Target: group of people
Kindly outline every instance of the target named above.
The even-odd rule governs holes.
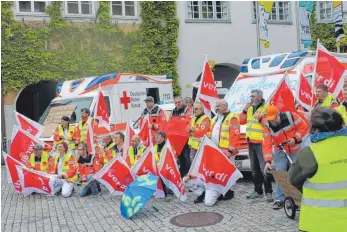
[[[251,91],[250,103],[246,105],[241,114],[230,112],[227,101],[223,99],[216,101],[215,110],[216,114],[212,119],[205,114],[204,105],[191,99],[178,96],[174,98],[175,107],[170,117],[184,117],[191,121],[188,130],[190,137],[180,154],[176,154],[181,176],[186,176],[203,137],[208,136],[215,145],[219,148],[233,164],[240,148],[240,125],[246,125],[246,136],[254,186],[254,191],[246,198],[251,199],[266,197],[268,202],[273,202],[273,209],[283,208],[285,195],[277,185],[274,199],[272,193],[273,189],[268,170],[273,168],[282,171],[289,171],[291,183],[304,193],[301,207],[300,226],[305,230],[310,231],[324,221],[327,214],[331,215],[331,221],[337,226],[346,226],[347,216],[347,127],[347,88],[344,92],[344,101],[340,104],[328,91],[328,87],[322,84],[316,88],[317,101],[312,112],[305,111],[299,108],[297,112],[280,112],[276,106],[268,105],[263,98],[263,92],[257,88]],[[81,109],[81,115],[82,119],[74,129],[69,123],[69,118],[64,116],[61,124],[56,130],[55,139],[58,143],[57,148],[58,155],[49,157],[40,145],[34,146],[35,151],[31,156],[28,166],[35,169],[57,175],[56,185],[62,189],[62,196],[67,197],[71,196],[74,184],[80,179],[85,186],[80,193],[81,197],[87,195],[98,196],[101,189],[99,184],[91,177],[113,158],[120,154],[126,153],[127,161],[130,166],[134,165],[146,149],[139,136],[135,134],[131,139],[131,145],[128,150],[123,151],[124,139],[124,134],[118,131],[113,135],[103,135],[102,142],[103,149],[98,154],[87,154],[88,148],[85,142],[89,123],[95,123],[91,117],[89,109]],[[146,106],[141,116],[140,126],[144,123],[148,123],[153,136],[155,157],[158,162],[167,139],[165,132],[159,130],[160,123],[167,120],[164,112],[154,101],[153,97],[148,96],[145,100]],[[193,203],[204,203],[209,206],[213,206],[218,200],[231,200],[235,194],[232,187],[224,196],[212,190],[204,189],[197,191],[191,190],[197,197]],[[77,149],[78,157],[72,154],[73,149]],[[149,122],[143,119],[149,116]]]

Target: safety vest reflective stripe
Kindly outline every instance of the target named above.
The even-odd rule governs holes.
[[[70,125],[69,124],[68,133],[68,138],[65,137],[65,133],[63,127],[60,125],[58,128],[58,134],[62,136],[66,139],[71,138],[74,133],[74,126]],[[70,149],[75,149],[75,142],[71,141],[67,141]]]
[[[47,153],[45,152],[43,152],[41,156],[40,169],[40,171],[45,172],[47,172],[48,166],[48,159],[49,157]],[[33,168],[34,168],[36,164],[35,159],[35,155],[33,152],[30,157],[30,163]]]
[[[229,141],[230,135],[229,131],[230,127],[230,121],[234,118],[239,119],[237,115],[238,114],[232,113],[230,112],[223,121],[220,126],[221,130],[220,131],[219,144],[218,144],[220,148],[229,149]],[[216,116],[213,121],[212,129],[217,119],[218,121],[218,116]]]
[[[248,128],[247,131],[252,132],[256,132],[263,133],[263,129],[260,129]]]
[[[347,181],[343,181],[334,183],[313,183],[307,180],[304,185],[304,187],[309,189],[316,190],[336,190],[347,189]]]
[[[300,133],[296,132],[295,136],[299,138],[301,141],[302,135]]]
[[[264,113],[267,106],[266,104],[265,104],[260,107],[254,112],[254,108],[253,106],[249,108],[249,109],[247,112],[247,116],[246,133],[246,137],[251,140],[258,141],[262,141],[263,139],[263,126],[259,121],[259,117]]]
[[[328,208],[347,208],[347,200],[322,200],[306,198],[303,198],[301,204],[305,206],[315,207]]]
[[[271,136],[271,133],[264,133],[264,136]]]
[[[265,154],[263,155],[264,159],[272,159],[272,154]]]
[[[197,150],[201,142],[202,138],[203,137],[199,138],[192,136],[190,136],[188,143],[191,147],[192,148]],[[197,120],[196,121],[196,117],[192,118],[191,123],[191,127],[199,128],[201,124],[207,117],[208,116],[204,115]]]

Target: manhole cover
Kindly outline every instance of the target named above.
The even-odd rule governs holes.
[[[191,212],[193,213],[188,213],[179,215],[172,218],[170,221],[172,224],[181,227],[203,227],[207,226],[214,225],[222,221],[223,217],[221,214],[213,212]]]

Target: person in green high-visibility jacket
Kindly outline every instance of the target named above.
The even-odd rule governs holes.
[[[303,231],[324,232],[328,231],[341,232],[347,231],[347,128],[344,128],[344,123],[340,114],[335,110],[329,107],[319,107],[312,112],[311,121],[311,139],[313,143],[308,147],[304,148],[298,152],[296,161],[293,164],[289,171],[290,180],[291,184],[303,192],[300,212],[299,229]]]

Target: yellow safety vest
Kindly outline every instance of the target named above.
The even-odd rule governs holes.
[[[162,156],[164,150],[163,148],[159,154],[158,151],[158,145],[156,145],[153,147],[154,153],[154,154],[156,162],[159,162],[161,156]]]
[[[345,105],[340,105],[340,106],[336,108],[336,110],[342,117],[344,121],[345,125],[346,128],[347,126],[347,109]]]
[[[320,106],[321,107],[329,107],[333,104],[332,103],[336,102],[337,103],[336,99],[335,98],[332,94],[329,93]],[[315,108],[317,108],[317,103],[318,105],[319,101],[317,101],[314,107]]]
[[[201,142],[201,139],[203,138],[199,138],[192,136],[190,136],[188,143],[193,149],[197,150]],[[205,118],[209,118],[205,115],[202,115],[197,121],[196,118],[198,117],[193,117],[191,121],[191,127],[198,128],[200,128],[201,124],[205,119]]]
[[[246,133],[246,137],[251,140],[262,141],[263,139],[263,126],[259,121],[258,117],[262,114],[264,114],[266,109],[268,106],[266,103],[258,108],[254,114],[253,115],[254,108],[252,105],[247,112],[247,116]]]
[[[70,168],[70,158],[74,155],[68,152],[64,155],[63,159],[62,168],[62,175],[66,175]],[[72,177],[66,180],[68,180],[74,182],[76,182],[78,180],[77,171],[76,174]],[[57,155],[53,158],[55,158],[55,165],[54,170],[56,170],[58,164],[58,160],[60,156],[58,155]],[[77,166],[77,163],[76,164]]]
[[[45,172],[47,172],[48,168],[48,162],[49,156],[47,152],[43,151],[41,156],[40,167],[40,171]],[[35,159],[35,155],[33,152],[30,156],[30,164],[33,169],[36,165]]]
[[[347,157],[346,146],[347,136],[337,136],[319,142],[310,146],[318,165],[318,169],[316,173],[312,178],[308,178],[303,187],[303,193],[301,205],[299,225],[299,229],[304,231],[323,232],[327,231],[342,232],[347,231]]]
[[[72,138],[74,133],[74,126],[70,125],[69,126],[68,131],[68,135],[67,139]],[[63,127],[60,124],[58,127],[58,134],[63,137],[66,138],[65,135]],[[69,148],[73,150],[74,148],[75,150],[75,142],[73,141],[68,141]]]
[[[136,157],[134,153],[134,148],[131,146],[128,150],[128,154],[130,161],[131,166],[133,166],[138,160],[139,159],[146,149],[147,148],[143,145],[138,148],[138,149]]]
[[[83,121],[81,120],[78,125],[79,126],[80,134],[80,141],[81,143],[84,142],[85,139],[87,135],[88,129],[88,123],[92,123],[93,122],[93,118],[91,117],[89,117],[87,121],[83,124],[82,123]]]
[[[111,143],[108,147],[107,145],[108,150],[110,150],[112,155],[112,158],[116,157],[116,152],[117,151],[113,150],[113,148],[115,145],[115,143]],[[107,156],[105,151],[104,154],[104,164],[108,163],[110,161]]]
[[[221,148],[229,150],[227,149],[231,148],[229,146],[229,141],[230,135],[229,130],[232,125],[231,126],[230,122],[232,118],[237,118],[238,121],[239,119],[238,114],[230,112],[223,121],[221,125],[221,128],[219,138],[219,142],[218,146]],[[211,128],[211,136],[212,134],[212,130],[219,116],[218,115],[213,118]]]

